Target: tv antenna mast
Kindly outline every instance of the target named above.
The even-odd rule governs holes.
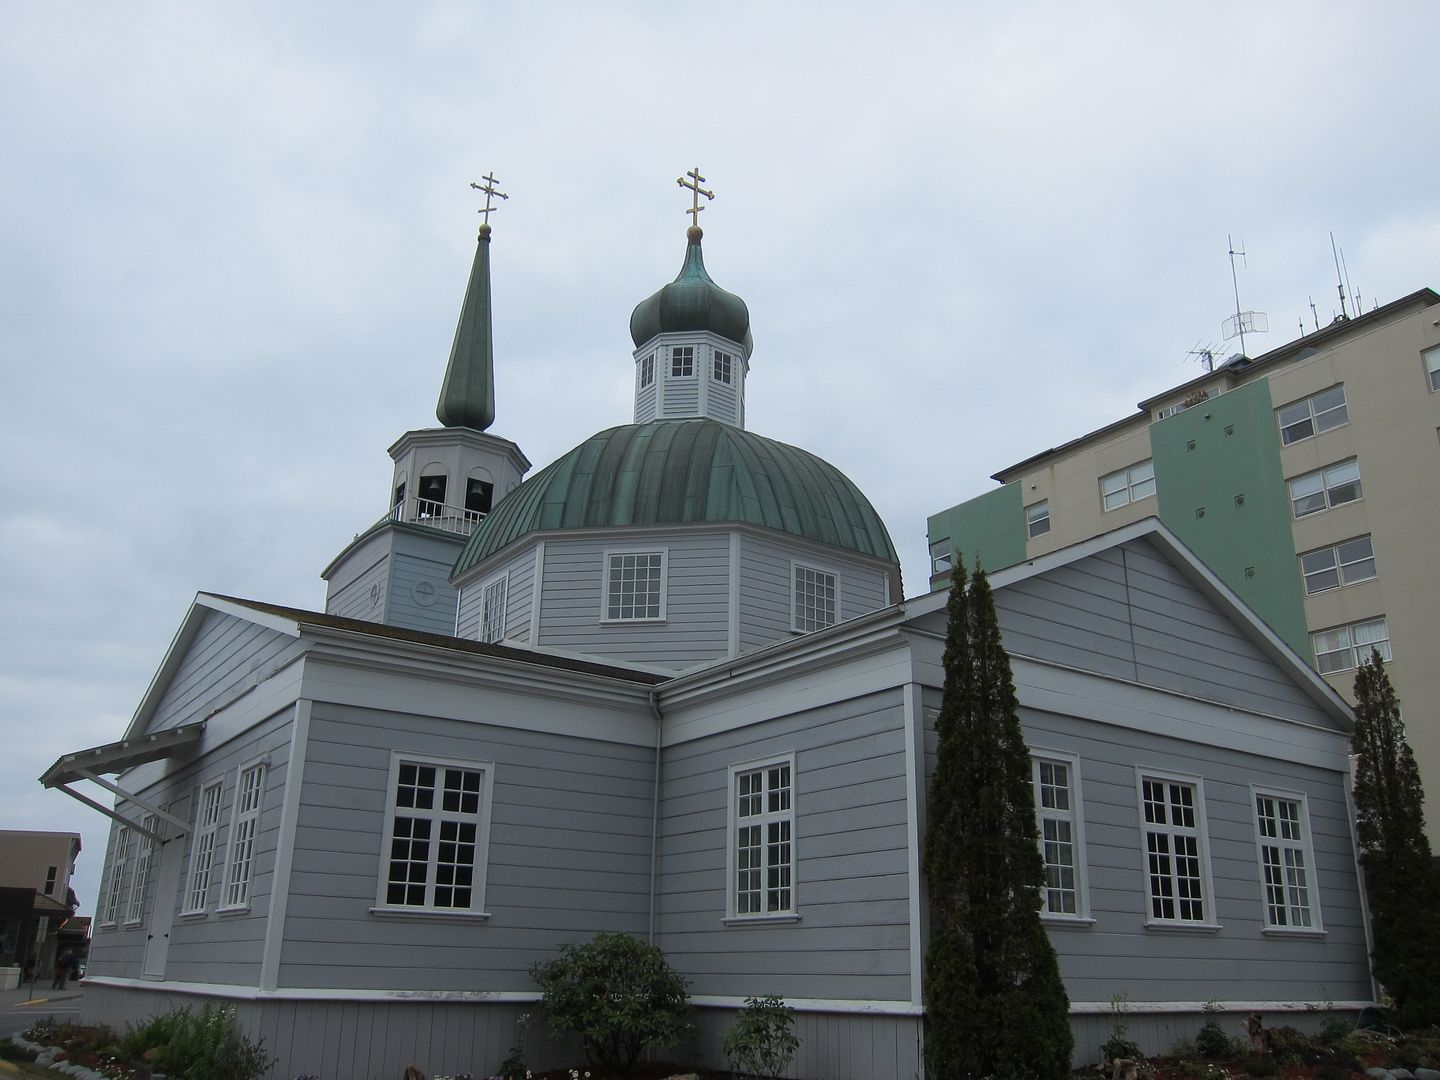
[[[1194,358],[1204,366],[1207,373],[1213,373],[1215,365],[1215,357],[1216,347],[1213,343],[1201,344],[1199,339],[1195,344],[1186,354],[1187,358]]]
[[[1243,248],[1237,250],[1231,237],[1227,233],[1227,240],[1236,307],[1236,313],[1221,324],[1226,341],[1239,336],[1241,356],[1245,355],[1245,344],[1244,337],[1247,332],[1253,333],[1268,332],[1268,317],[1265,313],[1252,311],[1242,311],[1238,289],[1238,278],[1235,266],[1235,258],[1238,254],[1244,261],[1246,254]]]
[[[1337,247],[1332,229],[1330,236],[1332,247],[1332,256],[1334,260],[1337,274],[1337,285],[1341,306],[1341,313],[1340,318],[1344,320],[1349,318],[1346,305],[1346,292],[1348,284],[1348,271],[1342,277],[1342,264],[1343,256]]]

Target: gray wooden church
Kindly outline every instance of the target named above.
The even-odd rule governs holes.
[[[113,817],[89,971],[86,1011],[117,1026],[187,1002],[226,1001],[279,1058],[273,1077],[394,1078],[410,1060],[433,1072],[493,1072],[538,998],[529,966],[602,930],[653,939],[691,983],[698,1037],[673,1055],[723,1064],[718,1041],[747,995],[780,994],[797,1012],[802,1045],[791,1074],[815,1080],[889,1080],[922,1075],[926,906],[918,863],[942,674],[944,594],[903,599],[894,545],[870,502],[833,464],[744,427],[752,341],[746,304],[711,281],[693,224],[679,275],[633,310],[634,421],[598,432],[534,475],[517,444],[494,434],[489,225],[483,225],[433,428],[408,431],[393,444],[389,510],[328,565],[325,612],[199,593],[121,741],[64,756],[42,777]],[[1284,1023],[1325,1004],[1353,1008],[1373,998],[1346,796],[1348,711],[1342,701],[1163,526],[1152,518],[992,577],[1030,745],[1047,878],[1043,906],[1073,1007],[1078,1060],[1092,1059],[1122,994],[1131,1033],[1156,1051],[1197,1029],[1203,1003]],[[525,1040],[534,1067],[571,1063],[533,1027]],[[80,781],[99,783],[115,800],[82,796]]]

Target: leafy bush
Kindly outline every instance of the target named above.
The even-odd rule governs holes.
[[[1195,1038],[1196,1050],[1202,1057],[1213,1060],[1227,1060],[1238,1056],[1247,1051],[1237,1046],[1237,1041],[1226,1035],[1219,1022],[1219,1007],[1212,1001],[1205,1004],[1204,1009],[1207,1018]]]
[[[584,946],[564,945],[556,959],[532,965],[531,974],[542,990],[544,1010],[552,1029],[578,1032],[590,1062],[627,1075],[642,1051],[672,1045],[688,1032],[686,981],[670,968],[659,948],[622,933],[600,933]]]
[[[35,1052],[20,1046],[8,1038],[0,1039],[0,1060],[26,1062],[33,1062],[37,1056]]]
[[[745,1008],[725,1036],[723,1050],[734,1072],[748,1078],[775,1077],[787,1066],[799,1045],[799,1039],[792,1033],[793,1013],[779,998],[768,996],[763,998],[747,997]]]
[[[157,1070],[182,1080],[258,1080],[274,1061],[264,1050],[262,1041],[253,1042],[236,1031],[234,1008],[207,1003],[198,1015],[182,1007],[129,1028],[119,1043],[119,1049],[126,1057],[143,1059]]]
[[[1118,1059],[1126,1059],[1137,1060],[1143,1057],[1141,1049],[1137,1043],[1127,1038],[1128,1024],[1125,1018],[1128,1005],[1127,995],[1121,993],[1114,996],[1111,1001],[1112,1020],[1110,1037],[1100,1046],[1101,1063],[1106,1065]]]

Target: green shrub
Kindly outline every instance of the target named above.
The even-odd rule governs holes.
[[[145,1060],[157,1070],[180,1080],[256,1080],[268,1070],[273,1060],[264,1050],[262,1041],[253,1042],[236,1031],[234,1008],[208,1003],[197,1015],[184,1006],[129,1028],[117,1047],[126,1058]]]
[[[8,1038],[0,1039],[0,1060],[23,1062],[33,1062],[37,1056],[35,1052],[19,1045]]]
[[[564,945],[556,959],[532,965],[531,974],[542,991],[544,1011],[553,1030],[578,1032],[590,1062],[627,1075],[642,1051],[671,1045],[686,1035],[688,1006],[685,980],[670,968],[659,948],[622,933],[601,933],[583,946]]]
[[[1137,1043],[1127,1038],[1128,1028],[1126,1013],[1128,1006],[1128,996],[1121,992],[1111,999],[1112,1020],[1110,1037],[1100,1046],[1101,1063],[1107,1065],[1117,1059],[1139,1060],[1143,1055]]]
[[[1207,1018],[1195,1038],[1196,1051],[1204,1058],[1214,1060],[1227,1060],[1241,1055],[1244,1051],[1238,1047],[1236,1041],[1226,1035],[1220,1024],[1218,1006],[1213,1002],[1207,1002],[1204,1007]]]
[[[799,1045],[799,1039],[792,1033],[793,1011],[778,998],[770,996],[762,998],[747,997],[746,1006],[725,1036],[723,1050],[734,1072],[746,1078],[775,1077],[788,1065]]]

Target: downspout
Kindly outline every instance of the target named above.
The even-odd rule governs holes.
[[[648,704],[655,721],[654,773],[653,782],[651,854],[650,859],[649,920],[647,941],[651,944],[655,944],[655,933],[657,898],[658,840],[658,823],[661,771],[661,738],[663,727],[663,717],[659,707],[657,691],[653,688],[649,692]]]

